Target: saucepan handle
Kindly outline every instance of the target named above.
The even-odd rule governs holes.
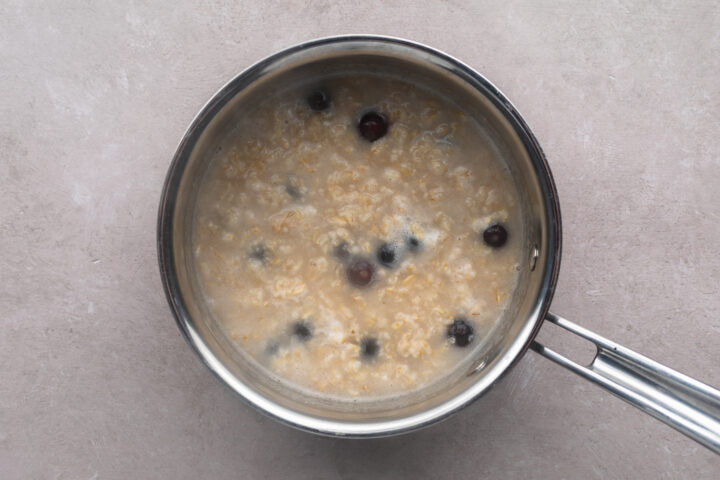
[[[593,343],[597,349],[596,356],[588,367],[576,363],[535,341],[531,345],[531,349],[601,387],[707,447],[720,455],[720,391],[671,369],[549,312],[545,319]]]

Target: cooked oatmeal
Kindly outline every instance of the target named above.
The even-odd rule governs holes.
[[[348,397],[393,395],[418,388],[447,375],[464,357],[471,354],[502,316],[517,283],[523,233],[518,195],[509,173],[477,122],[456,105],[403,81],[370,76],[355,76],[276,93],[244,116],[213,159],[200,188],[193,229],[193,250],[200,282],[212,312],[237,347],[267,369],[296,386],[318,393]]]

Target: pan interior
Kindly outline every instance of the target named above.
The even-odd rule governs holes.
[[[170,279],[172,296],[191,341],[211,368],[251,402],[274,415],[294,414],[289,422],[308,429],[308,418],[336,423],[337,427],[325,433],[338,433],[347,425],[368,425],[368,433],[378,423],[431,415],[439,417],[464,404],[485,391],[522,354],[538,325],[553,285],[556,268],[557,231],[549,214],[552,189],[541,153],[512,108],[489,84],[453,61],[413,47],[377,42],[345,42],[341,44],[321,44],[267,61],[240,75],[221,91],[197,118],[180,147],[167,186],[171,206],[173,271]],[[191,229],[198,192],[210,160],[246,112],[253,109],[261,99],[292,86],[316,84],[327,79],[354,73],[408,79],[422,88],[438,92],[475,119],[511,173],[519,193],[522,214],[522,255],[518,285],[504,319],[483,337],[469,356],[442,380],[405,395],[357,400],[341,400],[290,387],[261,368],[238,350],[213,318],[200,287],[191,248]]]

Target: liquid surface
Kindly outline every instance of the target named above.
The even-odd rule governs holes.
[[[264,367],[294,385],[318,393],[352,398],[392,395],[419,388],[446,375],[481,343],[482,339],[501,318],[516,287],[523,234],[518,194],[507,170],[478,125],[457,106],[408,83],[374,76],[333,79],[322,85],[285,92],[268,99],[246,115],[213,160],[200,188],[193,229],[193,251],[199,279],[212,313],[237,346]]]

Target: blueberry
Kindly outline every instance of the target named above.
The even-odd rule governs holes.
[[[292,325],[292,335],[302,342],[309,340],[312,336],[313,332],[309,322],[303,320],[299,320]]]
[[[369,286],[374,278],[375,269],[372,263],[365,259],[361,258],[354,261],[348,265],[346,272],[348,279],[354,286],[361,287]]]
[[[371,359],[377,356],[380,350],[380,347],[376,338],[370,337],[364,337],[360,343],[360,349],[361,357],[365,359]]]
[[[280,345],[280,344],[277,340],[273,340],[269,342],[268,342],[265,349],[265,353],[268,355],[273,355],[277,353],[279,349]]]
[[[318,112],[327,110],[330,106],[331,102],[330,96],[323,90],[316,90],[307,96],[306,99],[309,107],[314,111]]]
[[[491,247],[496,248],[502,247],[506,243],[508,236],[507,231],[503,225],[495,223],[497,224],[490,225],[483,233],[483,239],[486,244]]]
[[[346,261],[350,256],[350,252],[348,242],[342,241],[334,247],[333,252],[334,256],[343,261]]]
[[[256,261],[263,263],[267,261],[269,254],[268,250],[263,244],[259,244],[252,247],[249,254],[249,258]]]
[[[387,267],[391,267],[394,265],[396,258],[396,251],[394,246],[388,243],[384,243],[377,249],[377,258],[379,262],[383,265]]]
[[[456,317],[451,325],[449,325],[447,329],[447,335],[451,343],[459,347],[464,347],[471,343],[474,337],[474,329],[464,317]]]
[[[362,137],[371,142],[373,142],[385,136],[388,130],[388,121],[385,115],[375,112],[369,112],[362,116],[358,125],[359,131]]]
[[[414,236],[409,236],[406,240],[407,247],[410,252],[415,252],[419,250],[420,246],[420,242],[418,238]]]
[[[288,195],[294,200],[300,200],[302,196],[300,189],[295,182],[291,181],[289,181],[285,186],[285,190]]]

